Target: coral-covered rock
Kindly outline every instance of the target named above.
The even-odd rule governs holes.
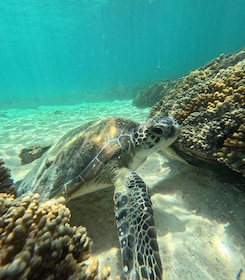
[[[10,174],[10,170],[4,166],[4,162],[3,159],[0,158],[0,194],[1,192],[13,194],[15,193],[15,187],[13,185],[13,181]]]
[[[22,149],[19,155],[19,156],[21,160],[22,165],[27,164],[41,157],[44,152],[50,148],[50,146],[46,146],[44,147],[37,145],[35,146],[34,146]]]
[[[218,162],[227,166],[233,170],[242,173],[245,177],[245,49],[243,49],[234,54],[223,55],[207,64],[207,65],[192,72],[186,77],[182,78],[181,82],[176,85],[174,89],[169,91],[162,100],[153,107],[150,113],[150,117],[158,115],[167,115],[177,121],[182,126],[181,133],[175,144],[175,148],[180,151],[193,156],[199,159],[211,162]]]
[[[161,99],[166,93],[167,92],[174,87],[177,82],[177,80],[168,80],[166,81],[160,81],[153,84],[140,90],[136,97],[135,98],[132,103],[132,105],[141,108],[145,108],[153,106],[156,102],[160,101]]]
[[[96,279],[98,272],[98,263],[95,261],[90,264],[85,262],[89,257],[92,242],[88,236],[85,228],[81,226],[77,227],[72,227],[69,225],[70,213],[69,209],[65,206],[65,199],[62,197],[41,202],[38,194],[33,194],[17,198],[5,193],[0,193],[0,279],[75,279]],[[107,269],[103,270],[101,279],[107,279],[110,271]]]

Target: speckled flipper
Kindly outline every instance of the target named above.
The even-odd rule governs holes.
[[[155,230],[154,225],[152,205],[146,186],[142,179],[134,172],[125,168],[121,168],[118,172],[114,180],[115,190],[114,198],[115,206],[115,212],[122,257],[124,275],[128,279],[162,279],[162,270]]]

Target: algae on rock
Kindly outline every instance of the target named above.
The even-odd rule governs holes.
[[[210,162],[223,164],[233,170],[242,173],[245,177],[245,48],[233,54],[223,55],[213,60],[206,65],[192,72],[185,77],[156,104],[152,108],[149,117],[154,117],[160,115],[166,115],[176,120],[181,126],[181,133],[174,145],[175,149],[198,159]]]

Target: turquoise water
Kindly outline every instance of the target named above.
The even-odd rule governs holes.
[[[245,0],[215,0],[200,1],[192,0],[96,0],[41,0],[24,0],[20,1],[10,0],[0,1],[0,107],[11,107],[32,106],[48,104],[64,104],[88,101],[98,101],[133,98],[137,91],[137,86],[161,79],[167,79],[181,76],[198,67],[222,53],[235,51],[244,46],[245,40]],[[133,86],[136,90],[128,90]]]

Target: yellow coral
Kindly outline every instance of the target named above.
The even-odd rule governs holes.
[[[69,225],[70,213],[69,209],[65,206],[65,199],[62,197],[41,202],[38,194],[32,194],[14,199],[14,196],[4,193],[0,193],[0,232],[1,236],[0,243],[0,279],[35,279],[96,279],[98,272],[98,265],[96,261],[92,261],[90,266],[88,260],[92,243],[88,236],[85,228],[81,226],[77,227],[72,227]],[[102,279],[106,279],[111,271],[107,270],[107,275],[104,271]]]

